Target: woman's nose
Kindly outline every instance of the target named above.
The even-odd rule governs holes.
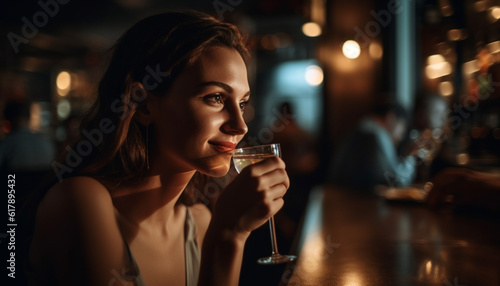
[[[227,111],[228,115],[227,119],[224,123],[222,127],[223,132],[233,135],[243,135],[247,133],[248,129],[243,117],[243,114],[239,108],[230,108],[232,109]]]

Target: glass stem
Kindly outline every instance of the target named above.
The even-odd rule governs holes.
[[[278,249],[276,237],[275,224],[274,220],[274,216],[270,216],[272,217],[269,220],[269,224],[271,237],[272,249],[272,254],[273,256],[279,254]]]

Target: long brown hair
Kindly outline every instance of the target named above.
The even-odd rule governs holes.
[[[50,176],[35,190],[28,195],[19,213],[20,224],[19,239],[23,247],[19,251],[20,265],[27,266],[29,247],[33,233],[37,207],[52,184],[67,177],[82,175],[97,178],[113,178],[117,183],[130,182],[138,182],[146,175],[148,158],[146,142],[154,142],[154,135],[151,128],[148,141],[146,134],[148,130],[133,118],[135,113],[140,107],[145,96],[164,96],[172,83],[185,68],[195,62],[207,49],[217,46],[225,46],[237,50],[246,62],[249,58],[244,39],[235,26],[220,21],[206,14],[191,11],[189,12],[169,12],[151,16],[140,21],[126,32],[115,44],[112,58],[98,87],[97,98],[85,117],[80,128],[81,139],[72,146],[65,147],[67,153],[61,155],[59,160],[52,164],[55,176]],[[178,201],[187,204],[195,204],[192,190],[203,190],[203,185],[209,179],[197,172]],[[68,155],[77,152],[81,154],[81,160],[68,165]],[[142,83],[147,90],[146,94],[137,95],[138,90],[134,89],[134,82]],[[211,204],[206,200],[201,202]]]
[[[147,91],[147,95],[163,96],[176,78],[186,67],[194,63],[207,49],[217,46],[225,46],[237,50],[246,62],[249,58],[243,37],[235,26],[220,21],[206,14],[192,11],[188,12],[169,12],[151,16],[139,22],[131,28],[119,39],[114,47],[114,52],[108,67],[99,85],[97,98],[83,121],[81,128],[82,133],[101,128],[103,118],[114,127],[113,132],[104,135],[104,139],[90,155],[85,157],[78,171],[73,174],[101,177],[116,178],[121,182],[141,180],[147,170],[147,151],[146,141],[154,142],[154,133],[134,119],[134,115],[146,95],[134,89],[134,82],[142,83]]]

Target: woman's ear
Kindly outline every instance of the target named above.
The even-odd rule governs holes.
[[[151,101],[151,95],[144,87],[141,83],[137,82],[133,82],[131,86],[131,98],[136,105],[137,103],[137,108],[134,117],[141,125],[146,125],[152,121],[150,117],[151,117],[150,107]]]

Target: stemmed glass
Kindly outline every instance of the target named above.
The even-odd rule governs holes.
[[[233,159],[234,165],[238,173],[240,173],[242,169],[249,165],[256,163],[270,157],[275,156],[281,157],[281,149],[279,144],[270,144],[268,145],[263,145],[243,148],[235,149],[233,152]],[[272,253],[271,256],[258,259],[257,262],[264,265],[286,263],[295,260],[297,256],[291,255],[283,255],[279,254],[277,245],[274,219],[273,215],[269,220],[269,224],[271,236]]]

